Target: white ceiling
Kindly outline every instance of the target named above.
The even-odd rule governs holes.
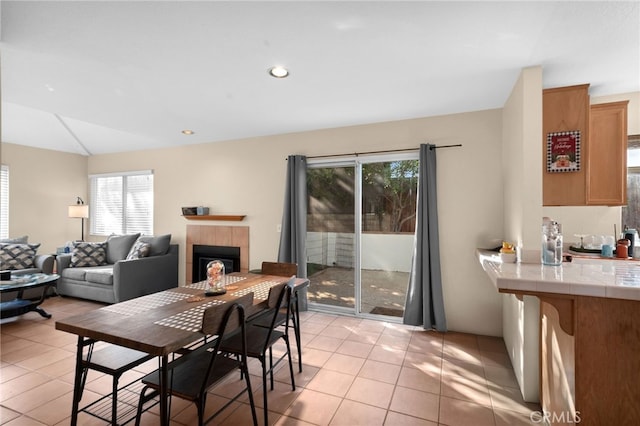
[[[503,106],[522,68],[542,65],[545,88],[590,83],[592,96],[640,91],[640,2],[518,2],[442,2],[422,1],[332,2],[112,1],[1,1],[1,25],[2,141],[88,155],[201,143],[496,108]],[[279,80],[268,76],[267,69],[277,63],[289,67],[292,76]],[[194,129],[194,136],[181,135],[182,129]]]

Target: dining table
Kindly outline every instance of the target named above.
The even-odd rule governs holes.
[[[78,405],[82,389],[82,370],[79,365],[83,355],[84,339],[91,339],[100,342],[105,342],[140,351],[159,358],[160,380],[160,419],[162,425],[169,425],[168,367],[170,356],[204,337],[201,328],[203,312],[209,307],[231,301],[249,292],[254,292],[254,303],[252,307],[246,308],[248,317],[265,308],[270,287],[290,279],[286,277],[251,273],[232,273],[224,276],[226,293],[214,296],[205,296],[208,291],[208,283],[203,281],[181,286],[103,307],[56,321],[55,329],[78,335],[76,375],[74,385],[74,403],[72,419],[77,419]],[[293,291],[297,292],[310,284],[308,278],[295,278]],[[299,314],[296,309],[297,322],[299,328]]]

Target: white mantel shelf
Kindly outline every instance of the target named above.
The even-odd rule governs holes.
[[[493,251],[482,249],[476,251],[479,262],[500,293],[533,294],[540,293],[586,296],[640,301],[640,260],[623,260],[582,257],[578,258],[574,257],[572,262],[564,262],[559,266],[549,266],[533,263],[502,263],[499,254]]]

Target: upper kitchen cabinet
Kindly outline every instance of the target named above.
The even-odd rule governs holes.
[[[588,158],[588,153],[585,149],[585,143],[588,139],[589,125],[589,109],[590,99],[588,91],[589,84],[548,89],[543,90],[543,141],[542,145],[543,189],[543,206],[586,205],[586,174],[585,165]],[[579,137],[576,148],[580,150],[573,153],[568,161],[574,166],[565,168],[573,171],[560,171],[564,168],[555,167],[557,158],[550,158],[553,154],[548,150],[549,142],[549,135],[554,135],[575,132]]]
[[[543,90],[543,206],[575,206],[598,205],[617,206],[626,204],[627,101],[590,105],[589,84],[549,89]]]
[[[627,204],[627,109],[628,101],[591,105],[589,144],[589,159],[587,169],[587,205],[606,205],[610,206]]]

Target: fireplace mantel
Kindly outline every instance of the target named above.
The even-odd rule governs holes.
[[[193,249],[193,245],[206,245],[225,246],[240,247],[240,266],[241,272],[248,272],[249,268],[249,226],[227,226],[205,225],[187,225],[186,254],[186,283],[192,283]]]
[[[245,215],[183,215],[184,218],[188,220],[210,220],[215,221],[213,220],[222,221],[242,221],[245,217]]]

